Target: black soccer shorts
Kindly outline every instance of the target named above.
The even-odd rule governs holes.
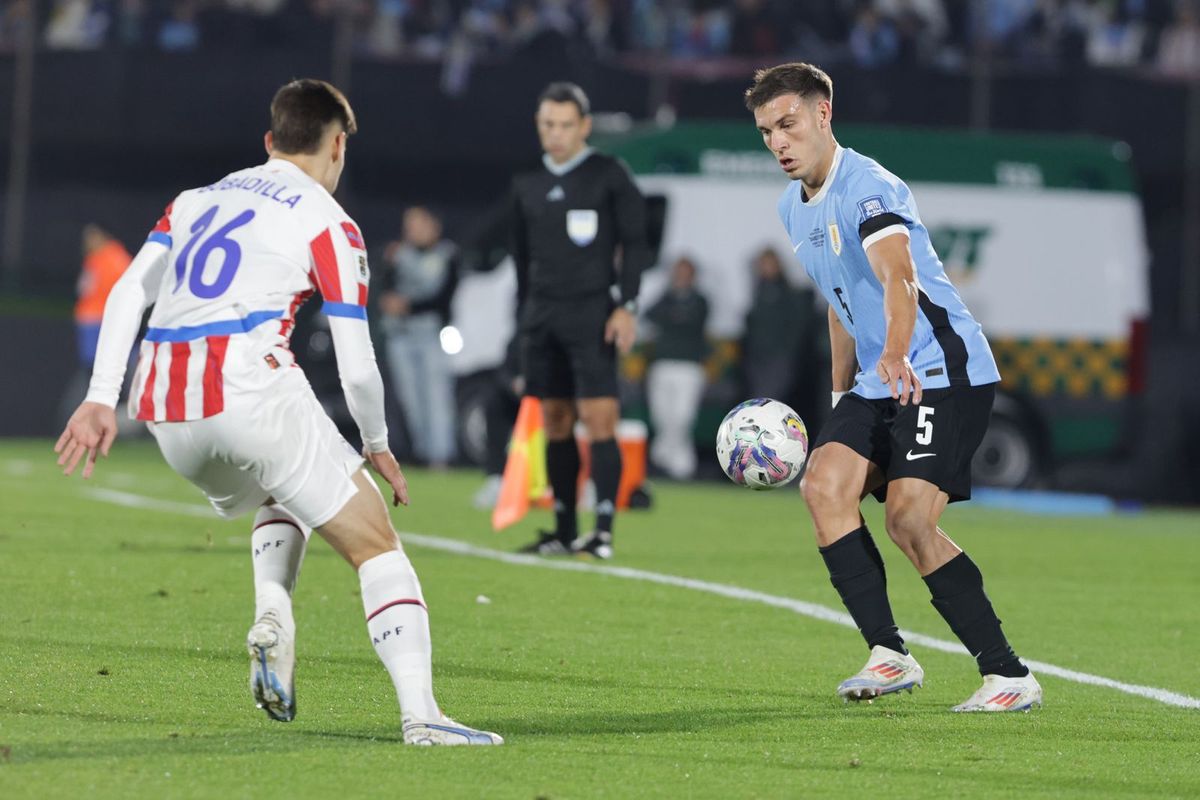
[[[921,405],[902,405],[890,398],[869,401],[851,392],[842,398],[821,430],[814,448],[830,442],[842,443],[878,466],[885,475],[885,483],[872,493],[881,502],[886,501],[887,483],[898,478],[919,478],[934,484],[949,495],[950,502],[969,499],[971,494],[971,461],[987,430],[996,390],[995,383],[979,386],[953,386],[949,388],[924,390]]]
[[[539,398],[593,398],[618,396],[617,357],[615,345],[604,341],[605,325],[614,307],[607,294],[591,298],[564,300],[530,299],[521,321],[522,353],[522,368],[526,383],[526,393]]]

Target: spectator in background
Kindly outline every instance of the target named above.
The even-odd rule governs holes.
[[[1121,3],[1097,3],[1092,10],[1095,17],[1090,28],[1090,35],[1087,46],[1088,59],[1091,64],[1101,66],[1130,66],[1138,63],[1144,48],[1145,26]]]
[[[456,434],[454,378],[448,356],[442,348],[440,335],[449,318],[450,306],[457,283],[457,249],[454,244],[443,239],[440,219],[425,207],[413,206],[404,211],[402,239],[388,245],[385,255],[386,270],[381,281],[384,288],[378,303],[383,316],[382,326],[387,338],[387,357],[392,380],[404,413],[406,425],[417,458],[436,468],[444,468],[454,461],[456,454]]]
[[[935,59],[939,48],[947,36],[948,22],[941,0],[876,0],[875,7],[879,12],[893,21],[899,38],[899,61],[907,63],[924,63]]]
[[[707,299],[696,289],[696,266],[688,257],[681,257],[673,264],[669,288],[665,295],[647,311],[646,317],[657,329],[653,361],[649,368],[646,385],[651,418],[655,433],[650,454],[651,461],[673,479],[682,480],[690,478],[696,469],[696,454],[692,436],[692,430],[706,382],[703,363],[708,353],[705,329],[709,309]]]
[[[797,373],[803,336],[810,328],[810,321],[814,313],[811,292],[803,292],[791,286],[784,272],[779,254],[771,247],[762,250],[753,261],[755,280],[752,303],[746,318],[743,343],[743,360],[748,393],[752,397],[765,397],[787,401]]]
[[[730,51],[732,55],[742,56],[774,55],[783,51],[783,41],[784,27],[781,20],[765,0],[735,0],[733,14]]]
[[[171,7],[170,15],[162,24],[158,31],[157,42],[160,49],[170,52],[188,52],[196,50],[200,45],[200,31],[197,19],[198,10],[196,0],[175,0]]]
[[[895,62],[900,54],[900,38],[892,21],[881,14],[870,0],[860,0],[855,22],[849,34],[849,48],[855,64],[868,69],[886,66]]]
[[[0,52],[7,53],[14,52],[18,47],[26,32],[35,25],[35,15],[32,0],[13,0],[0,7]]]
[[[86,374],[90,374],[95,356],[101,321],[106,301],[113,287],[132,261],[132,257],[123,245],[98,225],[86,224],[82,232],[83,265],[77,284],[77,300],[74,311],[77,334],[77,343],[80,366]]]
[[[993,2],[961,4],[969,9],[974,45],[988,47],[993,53],[1004,54],[1011,45],[1019,40],[1037,8],[1038,0],[1005,0],[1001,2]]]
[[[1166,74],[1178,76],[1200,76],[1200,12],[1197,8],[1196,0],[1182,0],[1177,4],[1175,21],[1163,31],[1159,44],[1157,63],[1159,70]]]
[[[46,46],[51,49],[68,50],[87,50],[96,49],[102,46],[109,26],[109,16],[89,0],[56,0],[49,20],[46,26],[44,37]]]

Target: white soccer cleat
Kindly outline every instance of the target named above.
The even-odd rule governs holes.
[[[293,679],[295,659],[294,648],[294,630],[287,630],[274,612],[268,611],[261,616],[250,629],[247,636],[247,647],[251,659],[250,676],[250,686],[257,707],[262,709],[274,720],[285,722],[293,720],[296,712]]]
[[[613,546],[613,537],[611,532],[603,531],[596,531],[587,536],[579,536],[571,545],[571,553],[580,556],[589,556],[602,560],[608,560],[612,558],[614,553]]]
[[[877,697],[907,689],[911,693],[914,687],[923,686],[924,673],[922,668],[911,654],[906,655],[877,644],[871,651],[870,657],[862,670],[844,681],[838,686],[837,693],[847,702],[851,700],[859,701],[864,700],[871,701]]]
[[[495,733],[473,729],[442,715],[438,721],[423,721],[405,717],[403,724],[403,736],[405,744],[424,746],[503,745],[504,741],[502,737]]]
[[[993,674],[985,675],[982,686],[974,694],[961,704],[954,706],[952,710],[956,712],[985,712],[1028,711],[1034,706],[1042,707],[1043,701],[1043,690],[1031,672],[1025,677],[1011,678]]]

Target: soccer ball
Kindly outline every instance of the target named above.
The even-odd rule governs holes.
[[[806,460],[808,449],[808,437],[806,426],[794,410],[785,404],[768,398],[755,398],[739,404],[728,413],[719,427],[716,442],[717,456],[723,470],[734,483],[756,490],[770,489],[785,485],[798,475]]]

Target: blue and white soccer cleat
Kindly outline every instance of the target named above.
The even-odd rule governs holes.
[[[250,686],[257,707],[264,710],[274,721],[288,722],[294,719],[296,711],[293,679],[295,658],[294,651],[294,631],[286,630],[276,614],[269,611],[261,616],[250,629],[247,638],[247,646],[251,661],[250,672]]]
[[[870,657],[862,670],[844,681],[838,686],[837,693],[845,702],[866,700],[870,702],[877,697],[907,689],[911,693],[914,687],[923,686],[924,673],[922,668],[911,654],[906,655],[877,644],[871,651]]]
[[[1035,706],[1041,707],[1043,703],[1043,690],[1031,672],[1027,677],[1011,678],[993,674],[985,675],[982,686],[974,694],[961,704],[954,706],[952,710],[956,712],[985,712],[1028,711]]]
[[[438,721],[423,721],[405,717],[403,724],[403,736],[405,744],[424,746],[502,745],[504,741],[502,737],[495,733],[473,729],[442,715]]]

